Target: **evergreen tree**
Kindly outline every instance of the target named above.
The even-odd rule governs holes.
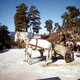
[[[1,45],[6,47],[9,48],[11,47],[11,42],[10,44],[11,40],[9,34],[9,32],[7,26],[3,25],[0,25],[0,43]]]
[[[27,12],[26,11],[28,7],[23,3],[16,7],[16,10],[17,8],[16,13],[14,17],[15,29],[15,31],[27,31],[28,27],[29,20],[27,16],[26,18]]]
[[[46,27],[48,32],[49,30],[49,34],[50,34],[53,28],[53,24],[52,26],[53,21],[51,20],[46,20],[45,25],[45,29]]]
[[[63,24],[62,25],[66,27],[66,26],[69,27],[77,26],[80,25],[79,23],[80,21],[80,13],[79,9],[78,9],[74,6],[69,6],[65,8],[69,11],[67,12],[66,12],[61,16],[63,20]],[[78,25],[77,24],[78,22]]]
[[[30,19],[30,32],[32,28],[33,30],[33,34],[34,32],[39,33],[40,28],[41,30],[40,23],[41,25],[40,18],[41,20],[40,15],[40,11],[39,13],[38,8],[37,10],[35,6],[31,6],[29,11]]]

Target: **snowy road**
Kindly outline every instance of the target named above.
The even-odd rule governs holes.
[[[0,80],[80,80],[80,53],[74,53],[75,55],[75,60],[71,63],[67,63],[62,59],[56,61],[49,66],[44,67],[43,64],[46,62],[42,61],[42,62],[37,59],[35,59],[33,60],[34,64],[30,65],[26,62],[24,62],[24,49],[11,49],[3,53],[0,53]],[[36,57],[39,56],[39,53],[36,54],[36,52],[33,56],[35,57],[36,55]]]

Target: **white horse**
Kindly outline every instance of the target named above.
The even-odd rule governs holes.
[[[32,33],[22,32],[16,32],[15,37],[15,41],[19,41],[17,40],[21,41],[19,42],[24,41],[26,43],[25,54],[25,61],[27,56],[27,59],[30,64],[32,62],[31,59],[32,52],[33,50],[37,50],[40,51],[41,56],[41,60],[43,56],[43,51],[45,51],[47,55],[46,56],[46,61],[47,63],[50,58],[51,60],[51,56],[52,52],[51,54],[52,49],[52,45],[49,41],[41,39],[35,38],[33,38],[33,34]]]
[[[31,59],[32,51],[34,50],[43,51],[41,52],[45,51],[46,53],[46,64],[48,64],[48,61],[51,59],[52,55],[52,44],[48,41],[43,39],[33,38],[33,40],[32,38],[30,42],[27,42],[26,46],[25,55],[25,61],[27,56],[27,60],[30,65],[32,63]],[[40,54],[43,56],[43,53]]]

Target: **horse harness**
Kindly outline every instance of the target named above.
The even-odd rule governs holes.
[[[27,45],[28,48],[32,48],[34,50],[36,50],[38,48],[42,49],[41,50],[45,48],[38,46],[38,39],[40,38],[35,38],[36,40],[36,45],[29,43]],[[46,48],[44,49],[48,50],[50,49]],[[35,48],[33,48],[33,47],[34,47]]]

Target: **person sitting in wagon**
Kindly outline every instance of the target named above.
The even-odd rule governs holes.
[[[59,43],[60,45],[65,46],[66,42],[66,38],[64,34],[61,32],[59,34]]]

